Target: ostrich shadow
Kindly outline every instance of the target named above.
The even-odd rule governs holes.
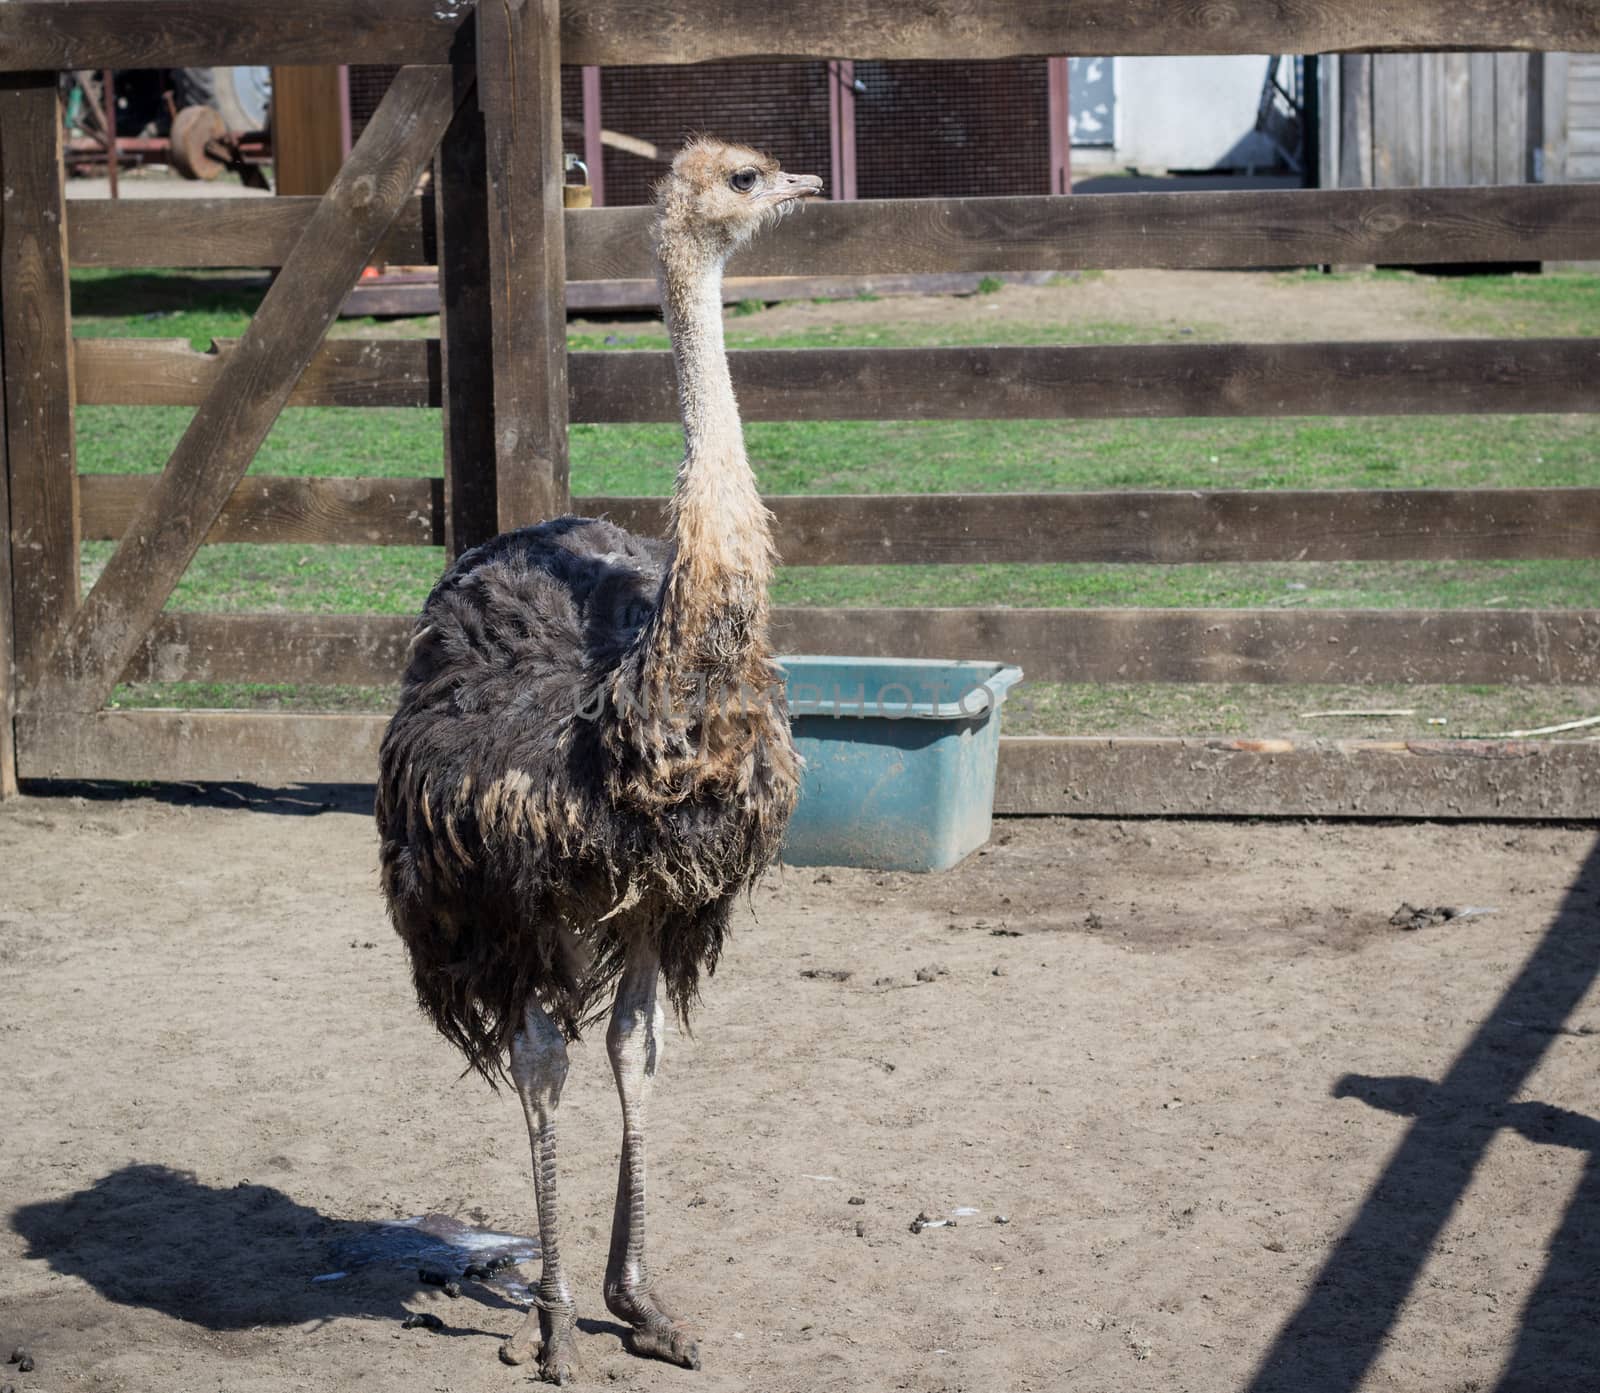
[[[516,1235],[492,1235],[441,1215],[393,1223],[333,1219],[268,1185],[242,1182],[231,1188],[209,1187],[191,1174],[157,1164],[130,1164],[69,1195],[17,1207],[10,1225],[27,1243],[26,1258],[45,1261],[54,1271],[81,1278],[112,1303],[147,1308],[217,1332],[345,1318],[402,1318],[418,1297],[442,1295],[437,1284],[420,1280],[419,1267],[459,1280],[468,1263],[482,1263],[499,1254],[522,1262],[538,1256],[537,1240]],[[510,1336],[525,1310],[520,1273],[511,1265],[484,1279],[465,1279],[460,1300],[426,1300],[426,1310],[444,1323],[434,1334]],[[504,1319],[491,1331],[474,1323],[492,1311]],[[622,1331],[620,1326],[585,1321],[586,1329]]]
[[[1355,1393],[1392,1337],[1403,1306],[1498,1130],[1511,1128],[1535,1144],[1571,1148],[1586,1154],[1583,1174],[1543,1251],[1543,1271],[1522,1309],[1512,1349],[1493,1384],[1494,1393],[1534,1393],[1592,1387],[1600,1359],[1600,1121],[1580,1113],[1518,1099],[1555,1038],[1597,1039],[1591,1027],[1574,1028],[1568,1020],[1600,974],[1600,846],[1597,842],[1576,875],[1558,912],[1513,979],[1441,1079],[1345,1075],[1331,1092],[1411,1120],[1409,1128],[1256,1371],[1245,1393]]]

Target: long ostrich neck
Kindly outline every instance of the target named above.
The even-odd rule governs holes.
[[[680,246],[664,236],[662,250],[664,305],[676,363],[686,450],[676,481],[671,514],[676,553],[663,590],[657,633],[665,641],[656,653],[670,676],[735,675],[753,651],[766,649],[767,587],[774,567],[769,518],[748,462],[726,354],[721,305],[722,260],[693,245]]]

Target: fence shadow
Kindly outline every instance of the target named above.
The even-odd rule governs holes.
[[[1375,1107],[1412,1118],[1410,1127],[1293,1316],[1285,1323],[1249,1385],[1248,1393],[1353,1393],[1376,1360],[1436,1242],[1498,1129],[1513,1128],[1536,1144],[1572,1147],[1587,1152],[1584,1175],[1547,1247],[1541,1277],[1520,1315],[1516,1344],[1495,1387],[1496,1393],[1531,1393],[1591,1386],[1600,1361],[1600,1120],[1535,1102],[1513,1102],[1556,1037],[1574,1034],[1567,1019],[1600,973],[1600,848],[1598,842],[1573,881],[1562,906],[1515,978],[1442,1078],[1345,1076],[1334,1088],[1334,1097],[1356,1097]]]
[[[177,783],[135,783],[89,780],[27,780],[23,781],[26,794],[35,798],[79,798],[92,803],[117,803],[144,800],[178,807],[240,809],[293,817],[309,817],[331,812],[373,815],[374,784],[326,783],[268,786],[239,782]]]
[[[46,1261],[53,1270],[83,1279],[110,1302],[147,1308],[218,1332],[341,1317],[402,1318],[409,1300],[438,1289],[418,1279],[419,1262],[457,1274],[480,1250],[442,1250],[423,1235],[412,1251],[395,1245],[395,1225],[330,1218],[268,1185],[245,1182],[226,1189],[206,1185],[190,1174],[160,1165],[134,1163],[68,1196],[19,1206],[11,1215],[12,1228],[27,1241],[27,1258]],[[510,1335],[523,1310],[496,1287],[469,1281],[460,1300],[430,1302],[427,1309],[445,1322],[442,1333]],[[343,1266],[354,1268],[338,1281],[312,1280]]]

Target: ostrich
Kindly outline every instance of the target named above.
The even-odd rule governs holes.
[[[774,560],[769,521],[747,460],[724,347],[720,287],[723,264],[734,248],[822,187],[818,177],[786,174],[770,157],[704,138],[680,152],[657,192],[656,246],[664,308],[675,357],[686,448],[673,491],[670,540],[640,539],[606,521],[566,517],[504,535],[462,554],[429,595],[411,641],[399,704],[382,743],[377,804],[383,894],[409,956],[419,1005],[489,1083],[508,1072],[529,1126],[543,1267],[533,1310],[500,1352],[512,1364],[538,1353],[540,1377],[564,1385],[574,1371],[574,1308],[557,1240],[556,1119],[572,1041],[614,995],[606,1039],[623,1109],[623,1147],[603,1296],[639,1353],[698,1369],[699,1347],[658,1296],[644,1253],[646,1108],[663,1049],[663,994],[686,1022],[702,975],[715,969],[734,901],[774,859],[797,792],[798,764],[768,637],[768,585]]]

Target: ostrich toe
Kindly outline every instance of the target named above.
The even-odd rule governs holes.
[[[540,1380],[559,1386],[568,1386],[574,1382],[578,1364],[573,1333],[575,1312],[558,1308],[554,1310],[536,1309],[528,1314],[516,1332],[500,1346],[499,1357],[507,1365],[522,1365],[537,1356]]]
[[[701,1369],[699,1342],[682,1328],[673,1312],[647,1290],[627,1290],[618,1288],[606,1290],[606,1303],[610,1312],[631,1326],[627,1344],[631,1351],[641,1356],[652,1357],[693,1370]]]

